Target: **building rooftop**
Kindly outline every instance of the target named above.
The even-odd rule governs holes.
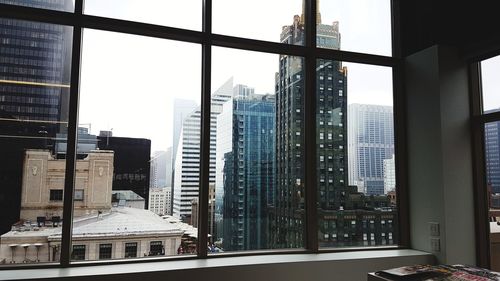
[[[172,224],[153,213],[148,210],[144,210],[126,207],[120,207],[118,208],[112,208],[111,212],[95,215],[97,214],[76,218],[73,223],[73,238],[79,239],[86,238],[108,237],[119,236],[168,235],[182,235],[186,232],[175,224]],[[34,237],[47,236],[50,241],[60,241],[62,228],[60,227],[52,227],[46,226],[38,227],[34,225],[25,223],[23,227],[18,227],[1,236],[2,239],[20,237]]]
[[[141,200],[139,201],[145,200],[145,199],[136,193],[131,190],[112,190],[112,194],[114,198],[116,196],[117,201],[118,200],[125,200],[130,201]]]

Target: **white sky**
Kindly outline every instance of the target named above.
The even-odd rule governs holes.
[[[481,64],[482,76],[483,98],[483,106],[484,110],[488,110],[495,109],[500,110],[500,94],[498,93],[500,88],[499,69],[500,71],[500,56],[497,56],[484,61]]]
[[[100,130],[113,130],[113,135],[152,139],[152,151],[165,149],[172,144],[172,106],[174,98],[190,99],[200,103],[201,80],[201,49],[199,45],[152,38],[91,30],[84,30],[81,90],[80,124],[91,123],[92,133],[98,134]],[[388,0],[324,0],[319,4],[323,23],[330,24],[335,20],[339,21],[341,36],[341,48],[345,50],[390,55],[391,51],[390,28],[390,8]],[[250,1],[222,0],[213,0],[213,32],[278,42],[282,26],[291,24],[295,14],[301,14],[302,2],[295,0],[254,0]],[[201,30],[201,0],[166,1],[162,0],[86,0],[85,13],[197,30]],[[274,93],[274,73],[278,71],[278,55],[213,47],[212,90],[216,89],[232,75],[236,84],[243,84],[256,88],[256,93]],[[392,105],[392,77],[390,68],[344,63],[348,68],[348,102]]]

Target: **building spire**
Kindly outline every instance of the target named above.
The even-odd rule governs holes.
[[[316,11],[317,9],[316,18],[316,24],[321,24],[321,20],[320,7],[320,0],[316,0]],[[308,0],[303,0],[302,14],[301,15],[300,23],[303,24],[305,23],[305,18],[306,2]]]

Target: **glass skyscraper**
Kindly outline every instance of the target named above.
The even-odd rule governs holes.
[[[2,158],[0,162],[0,179],[2,186],[0,193],[0,232],[5,233],[18,218],[21,198],[21,190],[22,168],[25,150],[35,148],[54,150],[55,139],[58,133],[65,133],[67,127],[71,57],[72,29],[66,26],[35,22],[1,18],[0,23],[0,154]],[[28,0],[20,1],[0,0],[1,4],[13,4],[41,8],[64,10],[72,10],[72,1],[63,0],[45,1]]]
[[[485,139],[485,149],[486,171],[487,183],[491,193],[500,193],[500,122],[491,122],[485,124],[485,129],[484,133]]]
[[[232,101],[226,102],[221,113],[218,117],[216,165],[217,169],[216,189],[223,192],[222,222],[223,246],[224,251],[250,250],[263,249],[267,248],[268,228],[268,204],[273,201],[274,187],[275,153],[275,104],[274,95],[255,95],[253,89],[242,85],[235,85]]]

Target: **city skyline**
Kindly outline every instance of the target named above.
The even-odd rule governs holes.
[[[92,133],[113,129],[114,135],[152,139],[152,151],[165,150],[174,144],[167,134],[173,131],[171,115],[175,98],[189,99],[201,105],[201,45],[109,32],[85,29],[83,35],[80,123],[92,123]],[[374,50],[386,50],[390,43],[390,29],[387,33],[387,19],[390,25],[389,1],[384,5],[374,5],[375,0],[366,0],[365,5],[350,3],[354,1],[321,1],[320,10],[325,25],[337,20],[343,34],[342,45],[347,49],[354,49],[358,45]],[[278,71],[276,55],[218,47],[214,47],[212,53],[212,93],[230,77],[234,77],[235,84],[252,85],[258,93],[274,93],[274,73]],[[274,1],[266,3],[265,12],[258,8],[265,2],[259,1],[245,8],[245,14],[237,13],[233,3],[214,2],[214,33],[221,24],[216,21],[220,18],[223,23],[237,14],[243,17],[232,25],[223,25],[233,29],[220,32],[241,36],[243,19],[261,12],[273,13],[275,17],[267,17],[263,20],[253,21],[251,26],[266,40],[278,41],[282,26],[292,21],[294,15],[301,15],[302,1]],[[349,63],[343,63],[349,70],[349,103],[366,101],[386,105],[392,105],[392,68]],[[163,1],[153,1],[144,5],[139,1],[113,1],[95,1],[86,1],[85,9],[88,13],[160,23],[161,11],[174,10],[188,11],[196,5],[193,1],[183,1],[177,4]],[[175,13],[170,23],[195,22],[197,13]],[[115,102],[120,97],[119,106],[113,108],[114,113],[111,117],[106,105]],[[236,68],[231,64],[235,58],[248,68]],[[133,98],[138,92],[148,103],[142,103]],[[132,108],[136,109],[137,117],[128,113]],[[150,126],[139,126],[146,121]],[[378,20],[369,22],[376,15]],[[186,28],[191,25],[180,24]],[[356,38],[349,39],[354,33]],[[373,29],[377,30],[373,36]]]

